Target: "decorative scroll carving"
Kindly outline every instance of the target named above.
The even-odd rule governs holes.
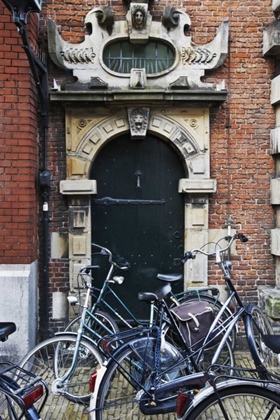
[[[166,7],[164,10],[162,18],[162,22],[165,27],[168,28],[175,27],[179,25],[179,14],[177,9],[173,7]]]
[[[63,57],[65,61],[71,64],[76,64],[78,63],[83,64],[94,63],[94,59],[96,55],[93,51],[93,48],[86,48],[82,49],[76,48],[67,48],[69,49],[62,50],[60,53],[62,57]]]
[[[146,136],[149,120],[149,112],[150,112],[149,108],[129,108],[128,111],[128,120],[130,128],[131,136],[133,138],[145,138]]]
[[[194,43],[193,44],[192,42],[190,47],[182,47],[182,59],[184,64],[207,64],[211,62],[217,55],[217,53],[206,48],[200,47],[196,47]]]

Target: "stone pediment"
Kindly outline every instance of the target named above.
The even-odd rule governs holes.
[[[48,20],[48,40],[50,56],[56,65],[72,71],[78,82],[64,88],[70,90],[142,90],[158,89],[163,90],[219,90],[212,84],[203,82],[202,79],[207,71],[219,67],[224,61],[228,51],[228,22],[224,21],[220,24],[215,37],[210,43],[203,45],[196,45],[189,36],[184,35],[191,25],[190,17],[183,11],[173,8],[166,8],[163,14],[162,22],[153,21],[146,3],[131,3],[125,19],[120,21],[115,20],[113,9],[108,6],[95,8],[88,13],[85,19],[85,24],[88,33],[85,37],[84,41],[78,44],[71,44],[64,40],[59,33],[56,23],[52,20]]]

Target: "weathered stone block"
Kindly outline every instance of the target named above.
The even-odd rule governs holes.
[[[272,8],[274,13],[278,13],[280,10],[280,0],[273,0],[272,3]]]
[[[276,76],[271,82],[271,104],[273,105],[277,105],[280,101],[280,76]]]
[[[280,50],[280,21],[276,19],[266,28],[264,29],[263,34],[263,55],[266,56],[274,56],[279,54]]]
[[[271,251],[272,255],[280,256],[280,229],[275,229],[271,230]]]
[[[270,134],[271,146],[271,154],[279,154],[280,152],[280,127],[278,127],[276,128],[271,130]]]
[[[280,289],[276,288],[270,288],[260,287],[259,290],[259,297],[260,305],[265,311],[269,318],[273,320],[280,320]]]
[[[270,183],[271,191],[271,204],[274,205],[279,205],[280,203],[280,178],[275,178],[277,179],[272,179]]]

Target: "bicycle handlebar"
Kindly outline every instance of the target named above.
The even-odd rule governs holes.
[[[109,262],[109,263],[122,270],[126,270],[130,268],[130,264],[123,258],[118,256],[113,256],[113,255],[110,250],[97,244],[93,243],[91,245],[101,250],[101,254],[106,255],[108,256]]]
[[[218,249],[213,252],[208,252],[204,251],[201,249],[195,249],[186,252],[183,259],[181,260],[182,264],[184,264],[190,259],[195,259],[197,253],[201,253],[207,256],[216,255],[216,261],[218,264],[221,260],[220,255],[223,252],[227,251],[231,246],[234,241],[234,240],[238,239],[243,243],[247,243],[248,239],[244,234],[240,233],[237,233],[231,237],[228,236],[223,239],[225,239],[229,241],[228,245],[224,248],[222,249]]]

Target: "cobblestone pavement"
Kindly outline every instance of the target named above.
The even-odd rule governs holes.
[[[77,404],[70,402],[64,398],[55,396],[50,392],[50,395],[48,399],[47,403],[41,416],[43,420],[88,420],[89,416],[87,412],[87,407]],[[250,354],[246,352],[235,352],[236,366],[248,368],[253,367],[253,365]],[[164,418],[166,420],[175,420],[176,416],[173,414],[163,416]],[[160,420],[162,416],[154,416],[153,418],[156,420]]]

